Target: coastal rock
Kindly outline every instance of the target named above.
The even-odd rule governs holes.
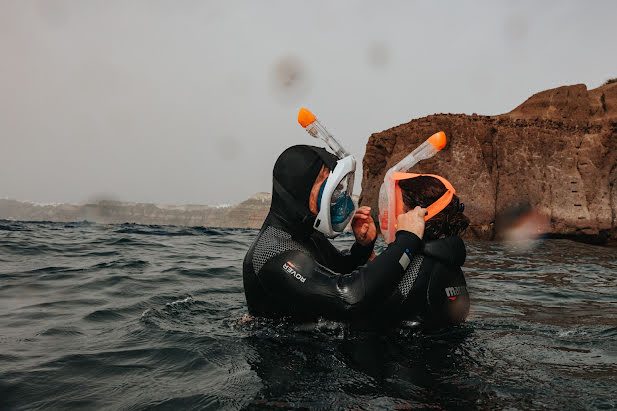
[[[257,193],[249,198],[249,199],[233,207],[226,213],[222,226],[227,227],[260,228],[262,225],[269,211],[272,197],[270,193]]]
[[[180,206],[112,201],[99,201],[95,203],[80,205],[65,204],[49,205],[41,205],[5,199],[0,199],[0,219],[26,221],[40,221],[63,222],[86,221],[105,224],[135,223],[139,224],[158,225],[197,226],[232,228],[260,228],[269,210],[271,198],[270,193],[257,193],[242,203],[230,206],[184,205]]]
[[[590,91],[583,85],[566,86],[537,93],[509,113],[496,116],[486,116],[455,114],[441,114],[424,117],[372,135],[367,143],[363,166],[361,203],[372,207],[376,218],[378,192],[386,171],[432,134],[443,129],[448,137],[448,144],[442,153],[415,166],[413,172],[439,174],[451,181],[461,199],[466,205],[466,213],[471,220],[470,235],[481,238],[493,238],[495,234],[495,222],[502,213],[521,204],[527,204],[550,220],[550,231],[555,236],[600,243],[617,240],[617,82]]]

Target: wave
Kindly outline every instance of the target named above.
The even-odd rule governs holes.
[[[577,245],[566,240],[547,240],[532,253],[515,256],[496,243],[469,243],[466,271],[472,302],[472,316],[466,325],[438,335],[429,335],[411,326],[378,334],[353,332],[345,323],[331,321],[303,324],[257,318],[239,322],[247,312],[242,280],[242,260],[258,230],[77,223],[26,223],[1,221],[0,242],[0,409],[50,409],[241,408],[306,407],[321,408],[429,408],[586,408],[614,407],[614,347],[617,342],[617,318],[614,250]],[[337,248],[349,248],[354,239],[349,233],[334,240]]]

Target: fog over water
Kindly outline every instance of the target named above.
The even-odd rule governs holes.
[[[271,168],[278,154],[289,145],[312,142],[295,120],[299,106],[310,107],[347,148],[361,159],[369,134],[430,114],[439,112],[497,114],[511,110],[535,92],[561,85],[583,83],[593,89],[617,74],[617,54],[615,50],[617,3],[610,1],[578,2],[514,2],[488,1],[462,2],[320,2],[88,1],[6,1],[0,1],[0,196],[39,202],[81,202],[98,198],[173,204],[214,204],[239,202],[258,191],[271,191]]]

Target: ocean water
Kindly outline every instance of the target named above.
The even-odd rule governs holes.
[[[247,311],[242,287],[241,262],[257,231],[153,226],[7,222],[0,220],[0,409],[284,409],[289,408],[334,409],[478,408],[495,409],[590,409],[617,408],[617,250],[560,240],[546,240],[531,251],[519,252],[488,242],[468,242],[468,259],[465,269],[472,300],[472,311],[467,324],[433,336],[411,329],[396,329],[386,334],[358,333],[332,321],[300,326],[262,321],[238,322]],[[334,241],[339,248],[349,247],[354,237],[347,235]]]

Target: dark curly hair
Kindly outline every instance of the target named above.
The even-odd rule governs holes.
[[[424,236],[425,241],[429,241],[444,237],[456,236],[462,233],[469,225],[469,219],[459,209],[459,199],[455,194],[450,203],[441,211],[426,222]],[[443,183],[436,178],[428,176],[417,177],[399,181],[404,205],[410,210],[418,206],[425,208],[429,206],[440,198],[447,190]]]

